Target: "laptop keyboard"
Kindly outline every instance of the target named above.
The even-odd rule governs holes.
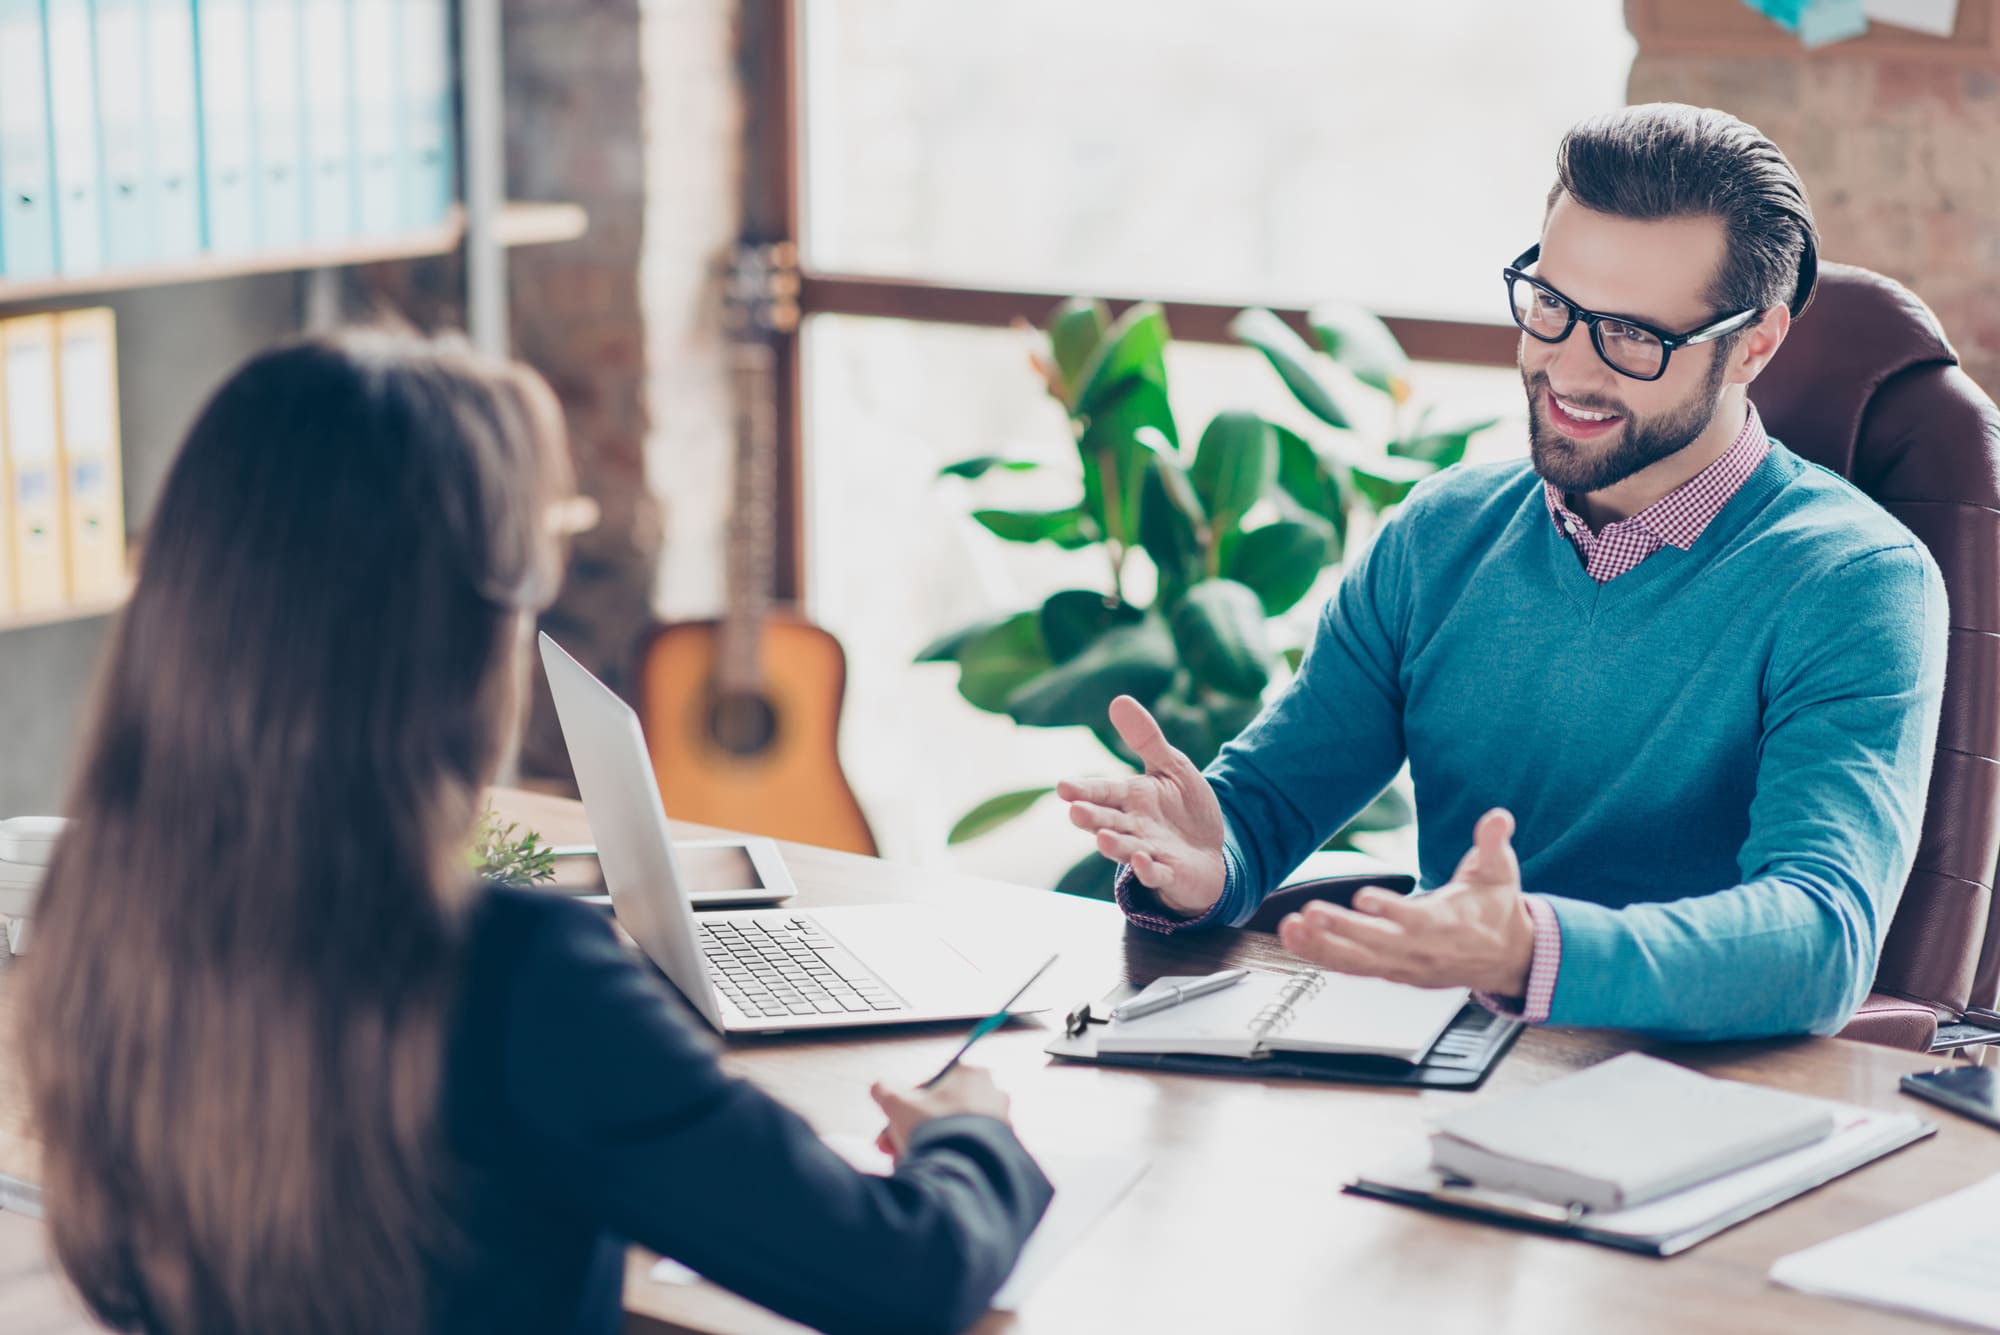
[[[700,939],[710,976],[723,996],[740,1012],[752,1018],[864,1014],[905,1009],[905,1003],[844,948],[823,933],[811,917],[778,914],[718,921],[698,921]]]

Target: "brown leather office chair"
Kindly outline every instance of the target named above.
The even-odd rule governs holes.
[[[1906,525],[1934,553],[1947,587],[1952,625],[1938,748],[1917,856],[1878,963],[1874,989],[1841,1036],[1926,1052],[2000,1040],[2000,914],[1993,911],[1993,888],[2000,857],[2000,544],[2000,407],[1967,376],[1929,308],[1900,284],[1866,270],[1825,263],[1814,303],[1750,393],[1770,433],[1795,452],[1848,478]],[[1281,917],[1311,899],[1345,901],[1364,883],[1409,891],[1412,877],[1335,880],[1272,895],[1249,925],[1271,931]]]
[[[1964,371],[1930,309],[1902,285],[1864,269],[1823,264],[1817,298],[1750,393],[1769,431],[1794,451],[1846,477],[1908,527],[1932,551],[1947,585],[1951,628],[1939,742],[1917,856],[1879,960],[1874,990],[1842,1036],[1918,1051],[2000,1039],[1980,1032],[2000,998],[2000,914],[1993,913],[1993,888],[2000,855],[2000,539],[2000,408]]]

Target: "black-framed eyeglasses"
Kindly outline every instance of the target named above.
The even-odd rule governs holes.
[[[1515,322],[1524,332],[1544,343],[1561,343],[1580,320],[1588,326],[1593,346],[1602,360],[1615,371],[1634,380],[1651,381],[1662,378],[1674,350],[1713,341],[1753,324],[1761,314],[1755,309],[1740,311],[1686,333],[1674,333],[1629,317],[1593,311],[1581,307],[1545,282],[1523,271],[1540,256],[1537,243],[1503,269]]]

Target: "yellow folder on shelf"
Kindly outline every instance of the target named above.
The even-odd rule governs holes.
[[[7,488],[12,505],[12,548],[16,610],[26,612],[62,608],[70,599],[64,534],[63,468],[56,408],[55,319],[49,315],[13,319],[0,326],[0,378],[4,378],[8,473]]]
[[[128,578],[122,480],[115,319],[112,309],[98,308],[64,313],[56,317],[60,441],[66,467],[65,496],[68,567],[73,598],[82,604],[120,597]]]

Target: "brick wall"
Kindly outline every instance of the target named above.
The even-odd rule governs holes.
[[[1820,226],[1825,258],[1875,269],[1908,284],[1934,308],[1971,374],[1990,392],[2000,393],[2000,56],[1995,56],[1993,0],[1963,0],[1958,37],[1948,43],[1885,31],[1808,54],[1789,35],[1743,29],[1736,0],[1675,0],[1672,31],[1662,30],[1668,6],[1627,5],[1640,50],[1629,79],[1630,102],[1669,100],[1721,107],[1756,125],[1784,149],[1807,183]]]
[[[729,399],[713,269],[738,229],[740,109],[734,64],[736,0],[503,0],[505,101],[508,198],[577,202],[591,217],[588,234],[576,241],[509,252],[513,351],[547,378],[564,404],[580,488],[601,506],[600,525],[576,541],[568,582],[543,624],[607,682],[628,693],[640,643],[659,617],[711,614],[720,591],[718,543],[728,495]],[[374,267],[359,275],[349,303],[385,306],[428,328],[463,325],[462,267],[448,260]],[[519,759],[524,777],[563,779],[570,768],[544,687],[537,690]]]
[[[546,376],[565,407],[579,487],[602,507],[599,526],[576,541],[568,581],[543,624],[598,674],[621,688],[634,637],[647,621],[653,569],[659,553],[657,506],[643,466],[650,414],[645,392],[644,318],[639,296],[646,186],[642,165],[645,88],[638,53],[642,16],[639,0],[505,0],[502,6],[508,195],[512,198],[566,200],[583,205],[590,217],[590,232],[578,242],[513,251],[509,267],[514,352]],[[566,756],[545,697],[532,709],[520,759],[524,775],[567,774]]]

